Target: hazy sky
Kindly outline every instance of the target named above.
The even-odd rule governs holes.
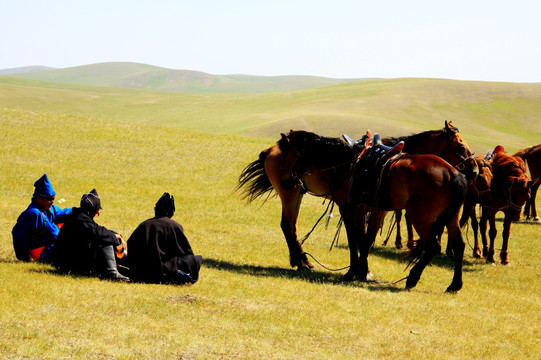
[[[541,1],[537,0],[455,0],[451,1],[431,0],[298,0],[156,0],[152,1],[136,0],[2,0],[0,6],[0,69],[37,65],[61,68],[110,61],[132,61],[176,69],[196,70],[214,74],[288,75],[296,74],[348,78],[436,77],[453,79],[525,82],[541,82]]]

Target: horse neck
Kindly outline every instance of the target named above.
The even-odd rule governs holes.
[[[435,133],[425,138],[416,140],[415,138],[409,139],[411,140],[405,142],[404,152],[414,154],[431,154],[439,156],[445,158],[444,156],[450,151],[447,151],[448,144],[447,140],[442,133]]]

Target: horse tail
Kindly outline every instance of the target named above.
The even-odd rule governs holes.
[[[270,151],[270,148],[261,152],[258,159],[247,165],[239,176],[238,183],[236,190],[244,189],[244,194],[243,198],[251,202],[257,198],[268,192],[269,192],[269,196],[274,189],[265,170],[264,163]]]
[[[464,175],[456,171],[452,171],[449,185],[450,197],[450,201],[447,207],[436,219],[432,227],[432,236],[440,236],[443,232],[444,228],[460,209],[463,205],[467,190],[467,181]]]
[[[435,220],[431,228],[431,239],[436,238],[443,234],[444,228],[452,218],[459,211],[465,200],[467,188],[467,181],[464,175],[457,171],[450,171],[451,176],[449,186],[449,195],[450,201],[446,208]],[[407,268],[414,264],[422,255],[425,248],[429,244],[423,244],[423,242],[416,240],[410,249],[402,259],[409,261]]]

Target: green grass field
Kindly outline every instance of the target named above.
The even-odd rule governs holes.
[[[408,359],[422,357],[428,359],[538,359],[541,353],[541,305],[539,223],[513,223],[510,244],[511,266],[489,265],[472,257],[467,245],[464,269],[464,287],[456,296],[444,293],[452,278],[452,264],[447,258],[436,259],[425,271],[418,286],[410,292],[394,282],[407,275],[401,252],[381,246],[381,235],[369,259],[374,281],[367,283],[342,283],[343,271],[333,272],[318,266],[310,273],[290,270],[287,248],[279,227],[280,207],[278,199],[248,204],[234,191],[240,170],[280,137],[278,132],[309,125],[307,129],[334,135],[343,123],[359,129],[371,122],[401,134],[443,127],[444,120],[452,120],[473,148],[480,152],[500,142],[511,152],[540,141],[539,91],[534,85],[459,82],[415,79],[348,84],[293,93],[249,95],[201,95],[51,84],[0,77],[0,172],[2,176],[0,216],[0,357],[11,359],[324,359]],[[204,259],[200,282],[192,286],[121,284],[87,278],[58,275],[48,265],[17,262],[13,253],[10,232],[20,212],[29,204],[34,181],[46,172],[64,206],[77,206],[81,195],[95,187],[100,194],[104,210],[97,222],[128,236],[142,220],[152,217],[154,203],[165,190],[173,194],[178,204],[174,219],[182,223],[192,246]],[[304,248],[331,269],[347,266],[348,256],[344,234],[333,251],[329,250],[338,216],[337,212],[328,229],[318,227]],[[299,234],[308,232],[326,206],[318,198],[306,197],[301,212]],[[359,124],[352,125],[363,110],[369,115]]]

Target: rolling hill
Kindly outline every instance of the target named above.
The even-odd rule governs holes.
[[[459,128],[474,151],[482,153],[499,143],[514,151],[526,146],[540,143],[541,136],[541,86],[530,84],[460,81],[436,79],[407,79],[367,80],[298,91],[260,94],[197,94],[149,90],[89,86],[37,81],[0,75],[0,107],[61,114],[72,114],[136,124],[146,124],[176,128],[212,134],[228,134],[277,139],[280,133],[295,129],[303,129],[331,136],[340,136],[343,132],[355,136],[362,133],[368,128],[385,136],[404,135],[442,127],[445,121],[452,121]]]
[[[260,93],[290,91],[312,88],[353,81],[360,79],[336,79],[312,76],[262,76],[240,75],[214,75],[198,71],[169,69],[145,64],[126,62],[112,62],[87,65],[61,69],[47,69],[43,71],[21,71],[17,73],[17,69],[7,69],[4,74],[30,79],[53,82],[98,86],[147,89],[185,92],[192,93]]]

